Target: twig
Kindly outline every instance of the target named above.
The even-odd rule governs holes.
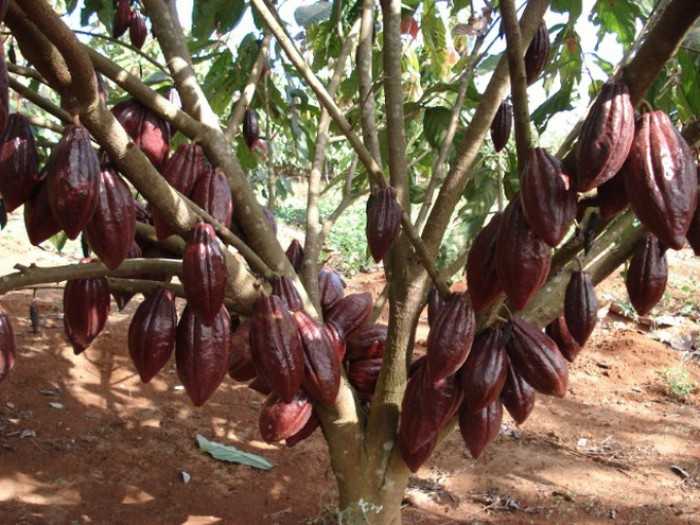
[[[70,114],[52,102],[31,89],[25,86],[13,77],[11,76],[8,78],[9,82],[9,86],[16,92],[37,106],[58,118],[63,122],[67,124],[73,123]]]
[[[168,74],[168,71],[166,67],[155,60],[146,53],[126,42],[107,35],[81,30],[74,30],[74,33],[89,36],[96,38],[102,39],[126,48],[142,57],[163,73]]]

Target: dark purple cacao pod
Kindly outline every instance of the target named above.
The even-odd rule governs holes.
[[[550,45],[548,30],[544,22],[541,22],[528,47],[524,57],[526,77],[528,86],[536,82],[538,78],[543,71],[549,55]]]
[[[474,414],[465,406],[460,410],[459,419],[460,432],[464,442],[473,458],[478,459],[487,445],[493,441],[498,435],[500,430],[503,414],[503,407],[500,400],[496,400],[484,408]]]
[[[127,133],[138,147],[147,155],[156,168],[161,169],[167,159],[171,134],[170,127],[166,121],[135,99],[128,99],[117,104],[112,108],[112,112],[117,120],[121,123]]]
[[[359,360],[350,362],[347,368],[347,373],[349,382],[357,391],[359,397],[362,401],[369,402],[373,394],[382,366],[383,358],[373,358],[371,359]]]
[[[496,250],[499,230],[503,215],[499,212],[493,216],[488,225],[481,229],[474,239],[469,251],[466,269],[468,288],[474,310],[478,312],[493,304],[503,290],[497,275]]]
[[[613,178],[622,167],[628,155],[634,137],[635,123],[634,110],[627,85],[620,80],[605,83],[590,110],[583,124],[576,149],[577,163],[576,185],[579,192],[587,192]]]
[[[100,333],[104,327],[110,310],[110,301],[109,286],[105,277],[69,280],[65,285],[63,298],[64,320],[64,330],[67,338],[72,345],[76,355],[82,353]]]
[[[294,318],[280,298],[274,295],[260,297],[255,304],[250,333],[251,354],[258,376],[263,377],[273,390],[286,402],[291,402],[301,386],[304,376],[304,357],[301,339]]]
[[[564,315],[563,314],[546,326],[545,330],[547,335],[556,343],[559,350],[566,360],[570,362],[573,362],[580,351],[581,351],[582,347],[573,337],[569,331]]]
[[[460,372],[462,389],[464,394],[463,409],[474,413],[481,410],[499,398],[507,377],[509,363],[506,351],[506,335],[501,328],[496,327],[487,329],[476,336],[473,346],[468,358]]]
[[[380,324],[375,324],[371,325],[366,325],[353,332],[347,341],[348,353],[348,359],[351,361],[365,359],[379,358],[383,357],[385,344],[388,330],[386,325]]]
[[[293,239],[289,245],[286,251],[286,255],[293,267],[296,273],[301,272],[304,255],[304,250],[302,245],[297,239]]]
[[[293,312],[303,310],[303,303],[295,287],[294,283],[290,278],[282,276],[283,277],[276,277],[271,280],[272,291],[272,295],[276,295],[282,299],[289,310]]]
[[[222,382],[229,367],[230,333],[230,316],[225,306],[221,307],[211,326],[205,326],[191,307],[187,305],[177,326],[176,339],[176,362],[178,376],[192,402],[196,406],[201,406],[206,402]]]
[[[230,224],[233,210],[233,206],[230,186],[226,177],[222,170],[217,168],[213,170],[208,170],[200,176],[193,189],[192,196],[193,201],[223,225]]]
[[[259,128],[257,112],[252,109],[247,109],[244,114],[242,130],[243,136],[246,143],[249,148],[252,149],[254,144],[259,138],[260,131]]]
[[[16,344],[14,332],[9,316],[4,310],[0,310],[0,383],[5,379],[13,368],[15,363],[16,353]]]
[[[512,106],[509,101],[504,100],[501,103],[495,115],[490,127],[490,132],[495,152],[499,152],[505,147],[508,142],[511,132],[513,120],[513,111]]]
[[[100,183],[97,208],[91,220],[86,227],[87,238],[92,248],[106,266],[113,270],[117,268],[127,256],[133,245],[135,236],[136,213],[134,200],[128,187],[118,174],[107,167],[100,172]]]
[[[323,266],[319,272],[319,289],[321,306],[324,316],[339,301],[343,298],[344,294],[345,283],[340,275],[334,270],[327,266]]]
[[[301,386],[311,399],[328,406],[333,407],[339,390],[341,370],[340,360],[325,332],[320,324],[303,311],[294,312],[294,318],[300,334],[304,356],[304,378]]]
[[[320,422],[313,411],[309,419],[304,426],[297,432],[293,435],[285,439],[285,445],[288,447],[293,447],[297,444],[311,436],[320,426]]]
[[[683,246],[697,203],[697,188],[698,184],[696,167],[690,149],[667,115],[660,110],[642,114],[634,139],[625,170],[625,185],[632,209],[643,225],[665,245],[673,249],[680,250]]]
[[[167,363],[175,348],[176,340],[177,318],[174,293],[167,289],[160,289],[149,294],[136,310],[129,326],[128,339],[129,353],[142,381],[147,384]]]
[[[440,312],[445,305],[446,301],[441,295],[439,291],[435,286],[431,286],[431,287],[428,293],[428,323],[431,328],[439,316]]]
[[[515,309],[520,310],[524,308],[532,297],[544,283],[549,273],[551,260],[550,247],[531,230],[524,216],[519,197],[514,197],[505,210],[499,230],[496,248],[496,266],[499,282]]]
[[[511,365],[534,389],[546,395],[561,397],[565,396],[568,383],[568,374],[567,363],[558,349],[556,343],[536,327],[523,319],[514,316],[510,321],[511,336],[506,346]]]
[[[90,135],[85,128],[71,125],[66,127],[62,138],[53,151],[47,167],[47,180],[50,206],[54,217],[70,239],[75,239],[87,225],[91,219],[97,206],[99,197],[100,173],[99,160],[90,142]]]
[[[62,228],[54,218],[49,203],[49,194],[48,185],[44,179],[38,185],[35,189],[30,199],[24,206],[24,219],[26,231],[31,244],[37,246],[59,232]]]
[[[227,279],[227,271],[223,251],[220,246],[214,230],[211,225],[199,222],[193,229],[192,234],[185,247],[182,264],[182,280],[188,303],[200,318],[202,323],[208,326],[212,324],[223,304]]]
[[[464,293],[454,293],[448,298],[438,317],[429,332],[427,343],[427,357],[426,378],[436,383],[455,373],[465,362],[471,349],[475,331],[475,317],[468,294]]]
[[[421,465],[429,458],[437,444],[438,437],[437,436],[428,441],[422,446],[412,453],[407,453],[402,450],[402,458],[407,466],[413,473],[417,472]]]
[[[521,173],[521,200],[523,213],[528,224],[534,233],[552,247],[556,247],[564,237],[576,215],[576,207],[577,203],[576,194],[571,185],[568,175],[564,174],[559,160],[552,156],[545,150],[541,148],[534,148],[529,151],[526,164]]]
[[[264,441],[271,443],[292,437],[303,429],[311,417],[313,408],[308,399],[300,392],[290,402],[285,402],[275,393],[270,394],[265,401],[261,410],[259,420],[259,430]]]
[[[345,356],[347,348],[345,339],[340,335],[336,327],[332,324],[324,323],[323,328],[330,342],[332,347],[338,356],[339,361],[342,362]]]
[[[366,209],[367,220],[366,225],[366,233],[369,250],[376,262],[380,262],[389,250],[394,240],[399,233],[401,224],[401,208],[396,198],[396,192],[391,186],[373,191],[368,199]]]
[[[114,15],[112,33],[113,38],[119,38],[126,32],[129,27],[132,15],[131,2],[130,0],[117,0],[117,8]]]
[[[241,323],[231,335],[231,342],[229,372],[229,376],[236,381],[243,382],[256,378],[256,372],[251,353],[250,342],[250,336],[251,320],[246,320]]]
[[[599,207],[601,218],[605,221],[609,221],[626,208],[629,204],[629,200],[626,193],[624,170],[623,166],[622,171],[604,183],[597,187],[596,203]]]
[[[353,332],[361,327],[367,322],[372,311],[372,297],[370,293],[355,293],[348,295],[337,301],[333,307],[329,310],[325,316],[326,323],[334,325],[342,338],[348,338]]]
[[[140,49],[142,48],[145,42],[147,34],[145,19],[140,13],[134,11],[129,24],[129,38],[131,43],[135,48]]]
[[[666,287],[668,276],[668,269],[665,249],[653,234],[646,234],[636,248],[627,272],[625,282],[630,300],[638,314],[642,316],[647,315],[663,296]]]
[[[266,379],[260,376],[256,376],[254,380],[250,382],[247,386],[251,389],[265,396],[272,394],[272,390],[266,380]]]
[[[534,407],[535,401],[535,391],[512,366],[510,366],[507,379],[501,394],[501,401],[515,422],[520,426],[528,418]]]
[[[566,324],[572,337],[583,347],[594,329],[597,323],[598,304],[593,283],[589,274],[583,271],[573,271],[565,293],[564,311]]]
[[[9,118],[7,126],[0,140],[0,190],[7,213],[11,212],[29,200],[34,190],[41,180],[38,168],[38,160],[34,137],[29,120],[19,113],[13,113]]]

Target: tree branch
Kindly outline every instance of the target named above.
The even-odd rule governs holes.
[[[373,93],[372,68],[372,56],[374,25],[374,0],[362,0],[362,7],[360,33],[357,51],[356,64],[359,82],[359,102],[363,140],[372,157],[379,163],[381,159],[381,155],[375,115],[375,109]],[[374,181],[370,180],[371,186]]]
[[[8,79],[10,88],[11,88],[20,95],[45,111],[61,120],[64,124],[68,124],[72,123],[72,118],[70,114],[49,100],[28,87],[21,84],[18,80],[9,75]]]
[[[119,39],[116,39],[110,36],[103,34],[80,30],[73,30],[74,33],[89,36],[107,41],[125,48],[129,50],[143,58],[163,73],[168,74],[168,69],[144,52],[129,43]]]
[[[171,283],[167,283],[160,281],[106,277],[111,290],[116,291],[130,293],[140,293],[147,294],[153,291],[165,288],[170,290],[178,297],[186,298],[184,288],[181,284]]]

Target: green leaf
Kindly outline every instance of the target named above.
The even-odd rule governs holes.
[[[544,102],[532,113],[531,120],[535,125],[540,135],[546,127],[549,120],[553,115],[561,111],[567,111],[573,109],[571,102],[572,94],[572,84],[567,84]]]
[[[68,239],[67,235],[63,230],[50,238],[50,240],[58,252],[61,253]]]
[[[582,0],[552,0],[551,5],[552,11],[559,13],[569,13],[569,19],[570,23],[572,23],[579,18],[582,12]]]
[[[700,115],[700,74],[698,70],[700,63],[696,56],[682,49],[678,52],[677,57],[680,67],[680,72],[679,87],[685,101],[685,105],[688,107],[690,115]]]
[[[624,45],[630,45],[634,40],[636,31],[635,24],[636,18],[641,18],[641,12],[636,0],[597,0],[590,17],[594,24],[599,25],[598,34],[598,42],[595,49],[597,49],[601,42],[606,32],[615,33],[618,42]]]
[[[430,67],[432,72],[441,80],[445,79],[450,70],[447,58],[446,27],[437,9],[435,0],[426,0],[423,5],[423,13],[421,27],[425,47],[430,57]]]
[[[221,461],[246,465],[261,470],[269,470],[273,468],[273,465],[263,457],[255,454],[243,452],[232,446],[228,446],[215,442],[207,440],[204,436],[197,434],[196,439],[199,449],[209,454],[214,458]]]
[[[115,9],[112,2],[100,0],[85,0],[82,9],[81,9],[80,22],[82,26],[86,26],[90,24],[90,19],[93,14],[97,14],[98,18],[103,25],[111,30]]]
[[[227,49],[212,62],[203,82],[203,88],[213,109],[217,114],[221,114],[227,106],[230,100],[235,87],[234,84],[237,77],[233,75],[234,71],[233,64],[233,58],[230,51]]]
[[[451,117],[451,110],[444,107],[438,106],[434,107],[426,108],[423,120],[424,136],[433,149],[439,149],[444,139]]]
[[[227,33],[236,27],[242,18],[247,6],[245,0],[194,0],[192,11],[192,36],[198,40],[203,40],[208,38],[215,29],[220,33]]]

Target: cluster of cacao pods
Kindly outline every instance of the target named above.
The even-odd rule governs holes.
[[[119,39],[128,29],[130,42],[135,48],[140,49],[144,45],[147,35],[147,31],[145,19],[138,10],[133,8],[132,4],[132,0],[115,0],[115,12],[113,20],[112,36]]]

